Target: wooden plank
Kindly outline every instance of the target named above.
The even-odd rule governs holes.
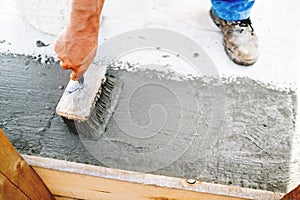
[[[101,199],[114,200],[118,199],[122,200],[135,199],[147,199],[151,200],[160,199],[182,199],[197,200],[202,199],[221,200],[240,200],[245,198],[238,198],[205,193],[197,193],[197,192],[174,189],[159,187],[151,185],[145,185],[129,182],[103,178],[71,173],[47,169],[43,168],[35,167],[36,172],[38,173],[48,186],[52,193],[59,196],[83,199]]]
[[[159,199],[217,199],[227,200],[236,199],[255,199],[274,200],[282,198],[283,194],[245,188],[200,182],[197,181],[193,184],[188,184],[186,180],[178,178],[161,176],[150,174],[120,170],[65,161],[39,157],[23,155],[24,159],[32,166],[46,184],[52,193],[60,198],[104,199],[152,199],[150,200]]]
[[[71,93],[67,93],[66,91],[73,87],[77,82],[70,80],[67,86],[65,91],[56,108],[56,112],[60,115],[69,119],[83,120],[87,120],[90,114],[91,109],[96,96],[103,81],[105,77],[106,70],[106,66],[102,66],[94,64],[91,65],[86,72],[84,76],[84,80],[83,89],[77,90]]]
[[[291,191],[282,198],[282,200],[296,200],[300,199],[300,185],[297,186],[299,187],[297,187],[293,190]]]
[[[10,196],[11,194],[18,195],[17,197],[20,197],[20,199],[41,199],[49,200],[54,198],[39,177],[35,172],[18,153],[0,128],[0,184],[0,192],[2,199],[19,199],[15,197]]]
[[[4,175],[0,173],[0,199],[29,199],[27,195],[25,194],[5,176]]]

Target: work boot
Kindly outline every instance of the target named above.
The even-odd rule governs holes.
[[[244,20],[232,21],[227,21],[220,18],[214,13],[212,9],[210,11],[210,15],[215,24],[221,29],[224,37],[223,40],[223,45],[225,49],[226,53],[227,53],[231,60],[237,64],[247,66],[251,65],[255,63],[258,57],[258,40],[253,28],[251,24],[250,18]]]

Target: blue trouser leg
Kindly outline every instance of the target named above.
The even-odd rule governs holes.
[[[215,14],[222,19],[229,21],[234,21],[246,19],[250,16],[250,11],[253,5],[255,0],[211,0],[212,2],[212,8]]]

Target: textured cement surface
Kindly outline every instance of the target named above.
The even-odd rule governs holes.
[[[172,176],[194,178],[204,181],[285,192],[289,178],[289,168],[292,137],[294,133],[296,99],[295,92],[288,90],[277,90],[247,78],[239,78],[233,81],[225,80],[210,80],[200,79],[184,82],[179,82],[175,80],[164,82],[159,76],[149,73],[128,73],[119,77],[123,80],[123,88],[113,120],[109,122],[105,133],[108,139],[118,145],[124,152],[145,153],[158,149],[167,142],[179,137],[175,146],[170,145],[175,152],[184,152],[169,165],[152,173]],[[106,145],[106,151],[112,153],[99,162],[89,153],[77,135],[69,131],[61,118],[55,114],[55,108],[63,92],[62,87],[68,83],[69,72],[63,72],[57,64],[42,65],[25,56],[5,55],[0,55],[0,126],[6,133],[20,153],[49,157],[79,162],[108,166],[116,166],[123,169],[130,169],[130,160],[134,154],[128,154],[127,160],[124,154],[113,154],[113,146]],[[137,116],[132,116],[132,121],[142,127],[149,125],[149,116],[144,114],[151,108],[150,119],[161,119],[164,114],[170,112],[170,120],[163,121],[165,126],[154,126],[149,129],[145,128],[146,135],[139,136],[147,138],[148,143],[143,140],[139,139],[137,135],[131,135],[136,140],[128,140],[128,136],[122,133],[134,132],[133,126],[126,126],[128,114],[124,114],[123,108],[128,108]],[[178,94],[176,99],[165,97],[164,109],[150,105],[162,102],[153,102],[157,98],[150,93],[155,87],[144,87],[149,93],[144,92],[140,93],[138,87],[133,94],[131,89],[143,81],[147,83],[154,80]],[[210,94],[207,89],[219,88],[220,84],[225,90]],[[143,172],[145,160],[141,159],[141,167],[132,167]],[[164,96],[169,91],[159,87],[159,95]],[[189,87],[194,88],[195,95],[185,91]],[[178,119],[183,119],[181,130],[177,123]],[[128,106],[126,98],[127,94],[132,94]],[[193,109],[194,100],[198,102],[198,109]],[[178,130],[186,134],[171,135]],[[149,136],[153,132],[158,130],[160,134]],[[196,137],[191,143],[186,143],[191,137]],[[159,155],[152,160],[164,160]],[[189,102],[185,105],[180,104],[180,100]],[[178,106],[182,112],[176,112]],[[178,113],[185,117],[178,118]],[[140,103],[143,99],[145,107]],[[159,120],[155,124],[161,125]],[[174,157],[170,152],[169,157]],[[191,95],[195,97],[190,99]]]

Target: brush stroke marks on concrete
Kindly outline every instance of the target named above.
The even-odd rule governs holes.
[[[70,132],[60,117],[55,114],[55,108],[63,92],[60,88],[66,86],[69,80],[69,72],[63,71],[58,64],[41,64],[34,58],[26,56],[19,56],[12,54],[6,55],[0,54],[0,126],[5,132],[14,145],[20,153],[32,155],[36,155],[80,162],[98,163],[90,159],[90,155],[85,148],[76,134]]]
[[[206,157],[218,140],[220,136],[221,130],[225,117],[225,90],[222,84],[220,84],[215,79],[199,78],[192,80],[183,79],[178,75],[146,69],[147,70],[136,70],[130,71],[115,69],[107,72],[109,76],[113,76],[120,82],[122,82],[122,89],[118,99],[112,99],[111,102],[103,102],[106,104],[117,105],[106,127],[100,126],[100,130],[98,131],[101,136],[98,140],[87,140],[82,136],[83,142],[90,152],[100,161],[106,165],[113,168],[118,168],[120,163],[128,170],[147,172],[152,172],[165,167],[171,164],[177,160],[189,149],[193,143],[198,147],[196,151],[198,158]],[[78,132],[82,135],[96,135],[85,133],[88,131],[95,131],[94,123],[91,123],[91,127],[79,128],[82,123],[78,123]],[[209,80],[212,84],[206,84]],[[96,119],[89,119],[93,122]],[[147,66],[151,69],[155,67]],[[113,88],[112,93],[115,93]]]
[[[167,75],[148,70],[128,72],[118,70],[108,72],[120,78],[124,86],[114,114],[99,141],[82,140],[84,144],[94,156],[104,164],[111,167],[140,171],[147,171],[152,168],[162,168],[151,172],[158,174],[199,179],[205,181],[278,191],[284,191],[289,179],[289,167],[292,137],[294,133],[295,115],[295,93],[290,90],[277,90],[247,78],[238,78],[233,81],[226,79],[221,80],[210,78],[198,78],[185,81],[190,83],[185,85],[182,81],[161,79]],[[212,88],[220,86],[224,86],[226,100],[224,104],[217,104],[217,100],[222,98],[223,92],[212,93]],[[212,118],[212,112],[219,109],[225,109],[225,115],[220,118]],[[164,166],[170,159],[175,159],[168,167]],[[171,98],[173,94],[165,95],[171,91],[178,96]],[[160,84],[161,88],[154,84],[149,87],[150,82]],[[179,105],[178,101],[186,103],[185,105]],[[166,151],[158,151],[162,149]]]
[[[205,157],[198,157],[198,146],[192,146],[175,163],[152,173],[178,177],[195,178],[204,181],[254,188],[265,189],[273,191],[285,192],[289,178],[289,168],[292,136],[294,132],[296,96],[294,91],[273,89],[263,84],[247,78],[238,78],[233,81],[226,79],[222,80],[226,91],[225,118],[222,125],[220,137]],[[63,92],[58,87],[66,85],[69,79],[69,72],[62,71],[57,64],[45,65],[32,61],[28,63],[29,68],[25,69],[27,57],[11,55],[0,55],[0,125],[4,130],[20,153],[49,157],[72,161],[101,165],[104,165],[93,158],[83,145],[77,135],[70,132],[60,117],[55,114],[55,108]],[[207,93],[199,87],[199,98],[205,103]],[[123,138],[116,138],[115,142],[127,148],[135,148],[125,143],[121,144]],[[201,127],[207,128],[206,118],[200,118],[198,122]],[[127,168],[123,163],[119,161],[119,168]],[[215,82],[207,82],[208,85],[213,86]],[[142,116],[136,119],[145,122]],[[107,127],[112,130],[114,126]]]

